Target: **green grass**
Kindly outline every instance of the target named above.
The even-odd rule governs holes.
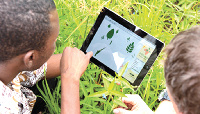
[[[63,49],[68,46],[80,48],[90,30],[94,23],[100,11],[104,6],[114,11],[128,20],[157,38],[163,42],[167,45],[176,34],[183,30],[188,29],[195,25],[200,24],[200,2],[197,0],[55,0],[56,5],[59,16],[60,24],[60,33],[56,44],[57,46],[55,53],[62,53]],[[85,114],[94,113],[112,113],[113,107],[117,104],[121,104],[118,101],[118,96],[122,96],[128,93],[135,93],[139,94],[142,98],[152,110],[155,110],[159,104],[158,100],[157,102],[158,95],[163,88],[165,88],[164,72],[163,69],[164,53],[162,52],[146,76],[138,90],[134,92],[132,87],[125,82],[119,86],[114,83],[112,83],[113,77],[109,76],[106,72],[100,69],[96,66],[94,64],[90,64],[84,74],[81,78],[80,85],[80,97],[81,113]],[[60,81],[58,84],[57,88],[52,95],[49,91],[48,86],[44,81],[44,86],[46,89],[41,97],[46,101],[49,113],[55,114],[60,112],[60,103],[61,99],[60,92]],[[106,99],[102,98],[101,94],[107,95]],[[118,92],[110,92],[111,88]],[[116,80],[124,82],[118,78]]]

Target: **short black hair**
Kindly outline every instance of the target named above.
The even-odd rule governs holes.
[[[19,55],[27,52],[31,50],[36,50],[40,51],[43,49],[50,34],[51,28],[49,16],[49,14],[51,11],[56,9],[56,7],[53,0],[1,0],[0,3],[0,62],[3,62],[11,59]]]

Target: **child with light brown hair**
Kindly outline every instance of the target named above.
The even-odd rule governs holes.
[[[183,31],[176,35],[169,44],[164,51],[165,51],[167,56],[165,62],[164,66],[164,70],[166,82],[167,92],[171,101],[166,102],[158,107],[158,109],[154,112],[157,113],[166,113],[189,114],[199,114],[200,110],[200,26],[195,26],[188,30]],[[128,98],[123,98],[122,101],[128,106],[130,110],[127,110],[122,108],[118,108],[113,111],[115,114],[130,113],[139,114],[143,113],[150,114],[148,113],[153,113],[140,97],[137,95],[128,95]],[[173,104],[173,108],[172,110],[172,106]],[[169,110],[170,107],[170,112]],[[175,112],[172,111],[174,110]]]

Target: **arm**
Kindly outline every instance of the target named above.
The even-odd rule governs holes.
[[[79,101],[80,103],[79,96],[79,80],[75,80],[72,78],[70,77],[75,77],[76,75],[72,73],[66,73],[68,74],[63,74],[61,77],[61,114],[80,114],[80,105]]]
[[[126,96],[128,97],[122,97],[122,102],[123,102],[127,105],[128,109],[122,108],[117,108],[112,111],[116,114],[121,114],[125,113],[127,114],[131,113],[138,114],[154,114],[153,110],[152,112],[151,110],[141,98],[140,96],[136,94],[134,95],[127,94]],[[167,100],[165,100],[161,102],[159,106],[155,112],[155,114],[176,114],[174,109],[173,106],[172,102]]]
[[[61,114],[67,114],[65,113],[74,114],[78,114],[80,113],[80,109],[79,92],[79,82],[80,78],[86,69],[90,59],[93,53],[91,52],[90,52],[85,55],[83,52],[76,48],[65,48],[65,49],[61,58],[60,64],[61,76]]]
[[[60,62],[62,55],[63,54],[55,54],[51,56],[47,62],[47,69],[46,78],[48,79],[53,78],[59,76],[60,76]]]
[[[127,97],[123,97],[122,100],[122,101],[126,106],[127,104],[128,109],[124,108],[117,108],[113,110],[113,113],[118,114],[154,114],[154,113],[141,98],[140,96],[136,94],[130,95],[131,94],[126,94]]]

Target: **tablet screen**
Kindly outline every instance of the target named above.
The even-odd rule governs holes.
[[[91,60],[93,62],[99,66],[112,75],[114,75],[113,71],[114,72],[119,73],[120,69],[128,62],[128,65],[126,70],[123,76],[126,80],[127,79],[133,86],[136,80],[141,80],[135,83],[139,84],[146,74],[158,55],[160,51],[163,46],[163,44],[152,36],[142,30],[136,26],[131,24],[128,22],[123,22],[121,17],[117,18],[115,17],[119,17],[115,14],[113,15],[109,15],[109,13],[106,13],[102,16],[97,17],[102,19],[97,19],[98,23],[97,21],[94,26],[91,30],[84,44],[83,45],[81,50],[85,52],[93,51],[93,56]]]

